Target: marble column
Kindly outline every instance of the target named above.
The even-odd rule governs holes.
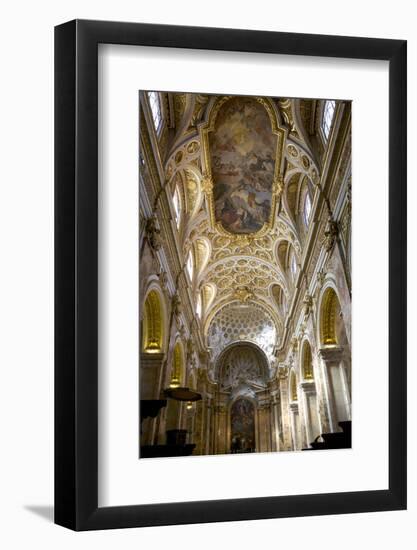
[[[301,448],[300,426],[299,409],[298,402],[292,402],[289,406],[291,424],[292,442],[292,446],[293,450],[300,450]]]
[[[164,358],[164,354],[155,354],[141,353],[140,357],[139,380],[139,399],[144,400],[160,399],[159,382]],[[164,413],[163,408],[156,418],[147,418],[141,422],[141,444],[146,445],[153,444],[157,438],[158,430],[160,422],[160,418]]]
[[[227,431],[227,419],[226,408],[223,403],[218,403],[215,408],[215,416],[216,420],[215,425],[215,438],[214,436],[215,443],[214,454],[224,454],[228,452]]]
[[[290,451],[292,448],[291,421],[289,409],[289,400],[288,391],[286,387],[288,383],[286,378],[284,380],[284,384],[281,384],[280,393],[280,420],[281,418],[280,424],[281,428],[280,433],[280,450]]]
[[[313,381],[304,381],[300,385],[303,407],[305,429],[306,441],[306,446],[310,446],[317,436],[319,436],[322,432],[320,424],[318,411],[317,408],[317,396],[315,382]]]
[[[211,398],[207,398],[206,402],[205,429],[205,437],[204,454],[208,455],[212,454],[211,433],[212,410],[212,402]]]
[[[328,403],[327,405],[329,417],[330,431],[335,432],[341,430],[337,422],[351,419],[351,412],[350,393],[347,384],[347,379],[345,367],[343,362],[344,356],[344,351],[342,347],[331,346],[319,349],[323,370],[323,375],[327,396]]]
[[[205,409],[203,400],[196,402],[195,407],[194,434],[194,439],[193,443],[195,443],[196,447],[193,454],[199,455],[204,454],[204,443],[203,438],[204,430],[203,432],[204,423]]]
[[[272,439],[272,451],[280,451],[280,434],[279,413],[279,400],[276,395],[272,395],[271,411]]]
[[[259,443],[259,447],[257,447],[257,451],[262,452],[266,452],[271,451],[271,436],[270,413],[270,407],[268,402],[264,402],[258,406],[257,410],[258,422],[258,431],[259,435],[258,439]]]

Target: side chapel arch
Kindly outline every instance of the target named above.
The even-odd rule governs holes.
[[[338,297],[333,287],[328,286],[324,292],[321,301],[319,326],[320,330],[320,341],[323,346],[334,346],[338,344],[336,325],[336,317],[340,309]]]
[[[312,354],[311,347],[309,341],[305,339],[302,346],[301,360],[302,372],[302,376],[304,380],[310,381],[314,381],[314,373],[312,361]]]
[[[162,353],[164,349],[164,340],[165,326],[164,328],[165,317],[163,305],[163,298],[155,286],[148,293],[145,299],[142,326],[142,352],[151,354]]]
[[[329,397],[330,428],[334,431],[340,430],[339,422],[351,420],[351,367],[350,352],[339,297],[331,282],[323,289],[319,310],[319,320],[318,325],[319,339],[321,346],[321,355]]]
[[[181,341],[178,339],[175,344],[173,351],[172,360],[171,374],[170,379],[170,387],[174,388],[182,386],[184,382],[185,365],[184,362],[184,349]]]

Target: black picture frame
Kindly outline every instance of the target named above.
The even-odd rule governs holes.
[[[55,27],[55,523],[76,530],[86,530],[348,513],[406,509],[406,111],[406,41],[212,28],[205,28],[97,21],[75,20]],[[269,497],[111,507],[98,507],[98,351],[97,347],[98,325],[98,80],[98,43],[165,47],[378,60],[389,61],[389,401],[389,488],[385,490]]]

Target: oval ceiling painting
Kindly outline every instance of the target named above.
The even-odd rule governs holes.
[[[249,234],[258,232],[270,219],[277,137],[273,134],[268,113],[260,102],[252,98],[237,97],[226,101],[221,107],[217,115],[213,131],[210,135],[211,168],[213,180],[213,195],[216,222],[220,222],[226,231],[235,234]]]

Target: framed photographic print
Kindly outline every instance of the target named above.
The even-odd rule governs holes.
[[[406,41],[77,20],[58,26],[55,31],[55,179],[56,199],[55,522],[79,531],[83,530],[406,509]]]

